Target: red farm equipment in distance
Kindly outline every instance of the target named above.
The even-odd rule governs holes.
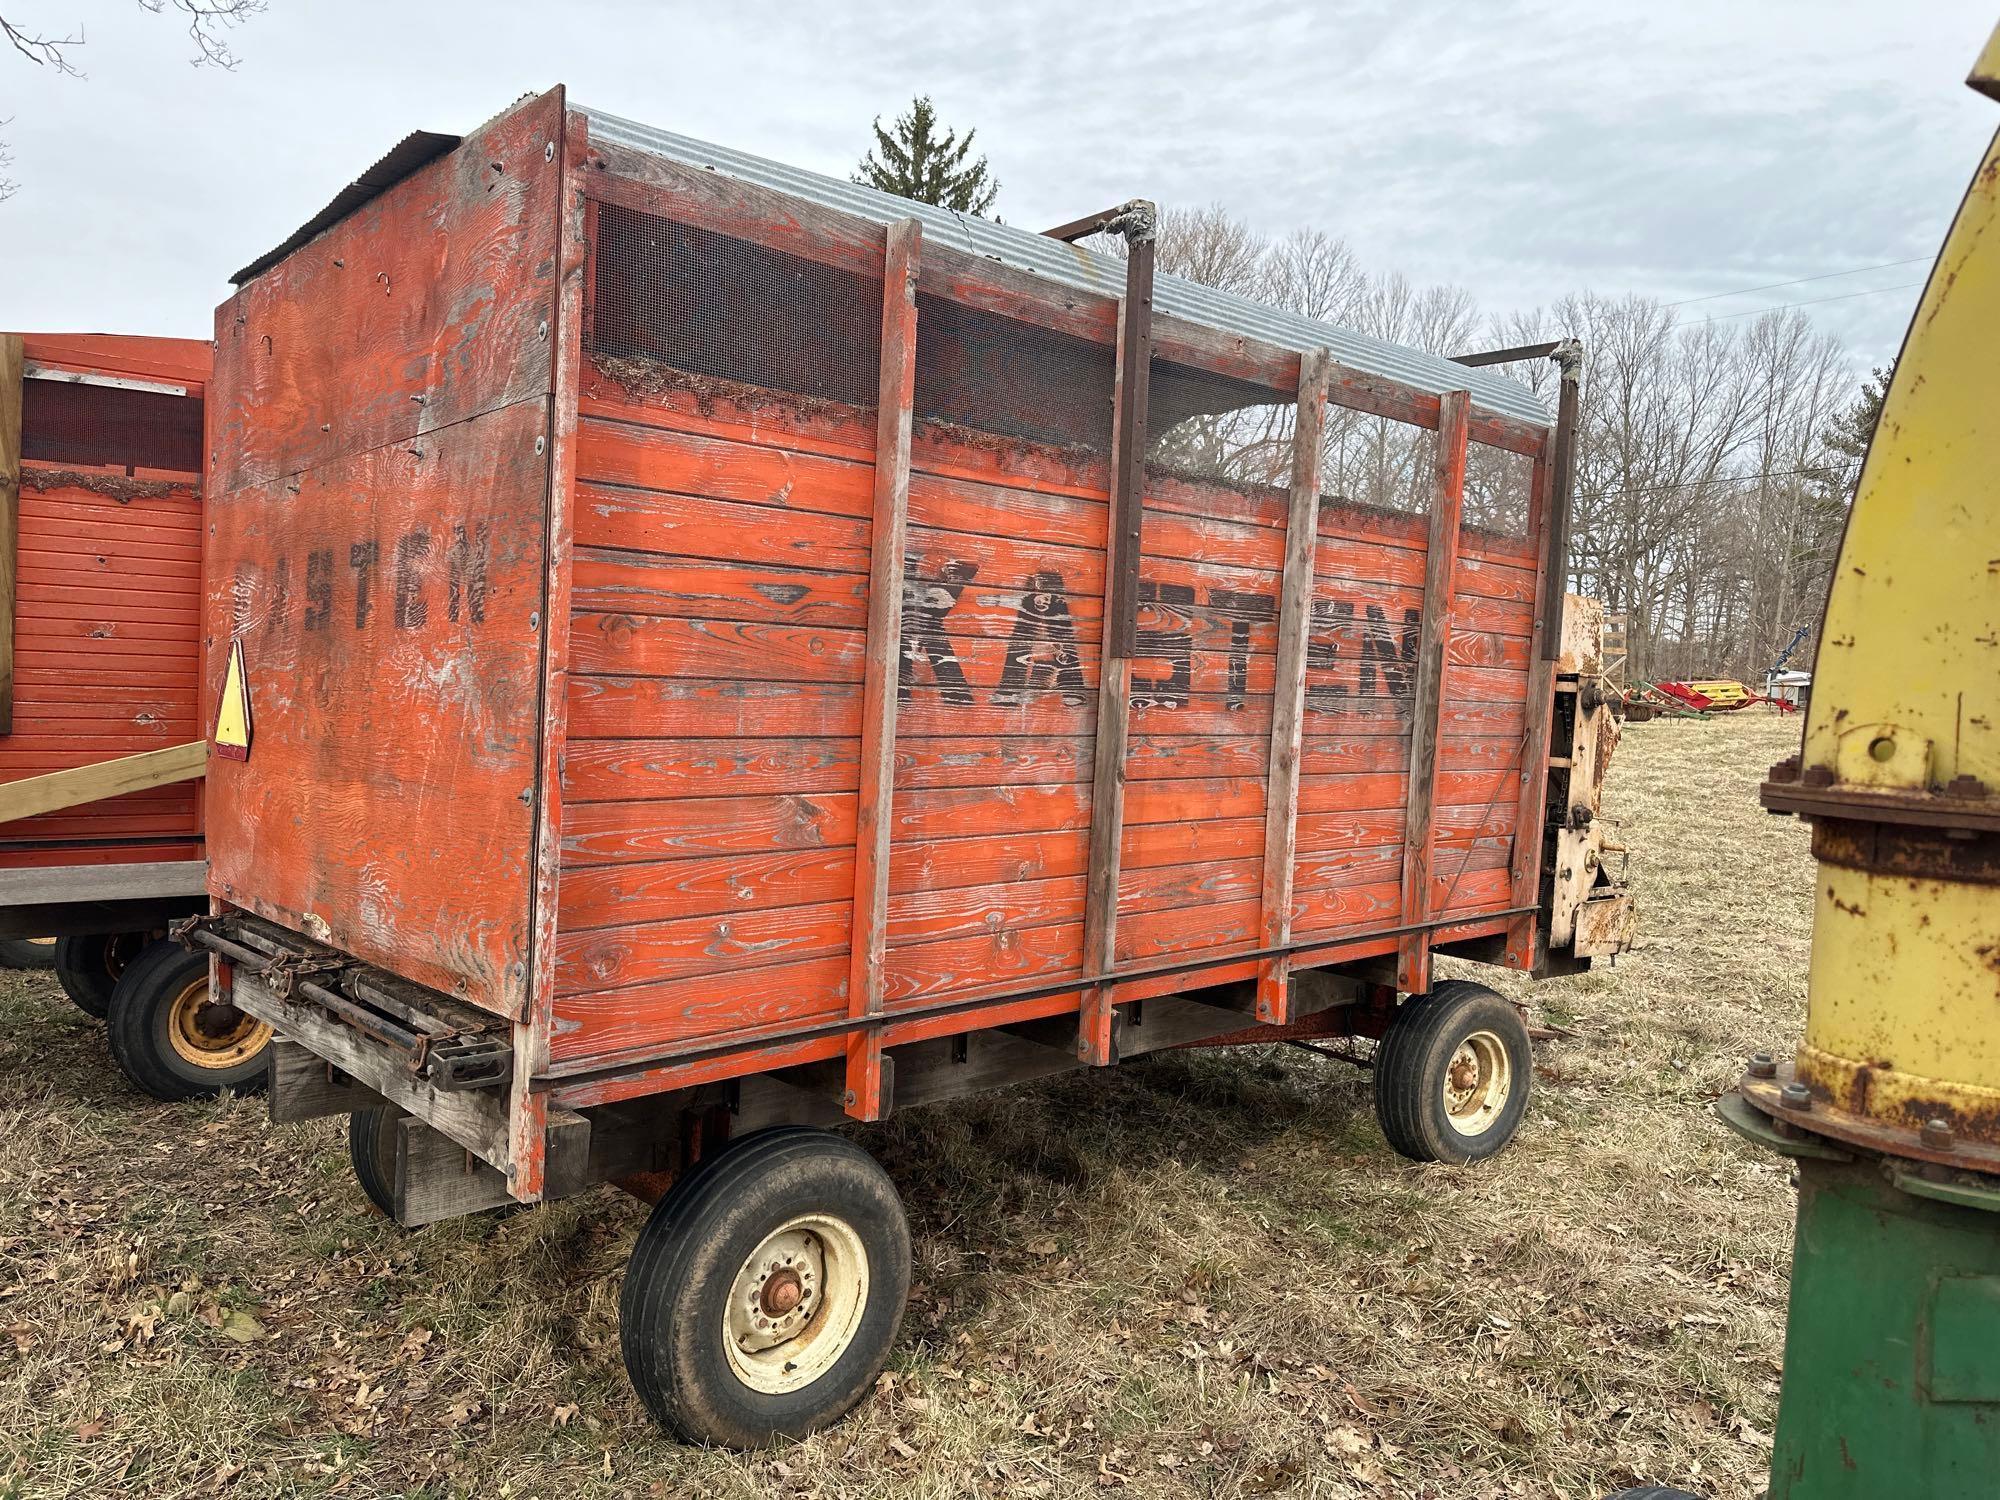
[[[201,780],[208,752],[201,720],[204,403],[212,359],[207,341],[92,334],[0,334],[0,803],[0,936],[13,963],[52,962],[64,990],[82,1010],[107,1020],[113,1056],[134,1083],[159,1098],[182,1098],[261,1083],[269,1027],[212,1000],[206,967],[165,936],[168,924],[207,908]]]

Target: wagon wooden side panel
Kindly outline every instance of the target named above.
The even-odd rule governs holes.
[[[231,647],[242,651],[254,735],[246,759],[217,761],[210,774],[211,888],[223,899],[445,994],[508,1017],[528,1011],[535,833],[543,756],[541,703],[563,108],[559,91],[519,106],[392,185],[251,280],[217,312],[219,392],[210,417],[215,535],[207,562],[206,628],[214,638],[205,702],[212,721]]]
[[[559,1078],[819,1030],[810,1052],[831,1056],[853,1004],[856,842],[862,820],[871,525],[876,491],[883,229],[612,146],[592,147],[576,460],[575,550],[551,1062]],[[1041,294],[933,246],[919,273],[906,543],[894,655],[897,681],[881,1007],[890,1022],[1021,989],[1047,1014],[1080,1006],[1105,618],[1117,319],[1111,300]],[[1497,931],[1508,909],[1536,572],[1528,548],[1468,534],[1436,598],[1426,600],[1426,517],[1327,498],[1314,537],[1289,931],[1329,949],[1396,927],[1449,925],[1457,937]],[[1176,464],[1185,433],[1156,432],[1144,488],[1111,952],[1120,968],[1259,953],[1286,499],[1282,486]],[[1429,609],[1439,613],[1449,667],[1438,726],[1432,871],[1415,903],[1402,890],[1418,637]],[[1256,400],[1289,413],[1298,362],[1253,379],[1161,361],[1156,379],[1188,422]],[[762,1065],[746,1045],[732,1066]]]
[[[0,734],[0,783],[13,783],[201,740],[199,718],[202,408],[211,365],[206,342],[107,335],[0,335],[19,357],[0,371],[18,415],[18,486],[3,542],[9,598]],[[0,868],[191,862],[203,853],[199,781],[182,780],[0,823]]]

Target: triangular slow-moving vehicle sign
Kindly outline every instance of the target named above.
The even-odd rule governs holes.
[[[213,739],[215,752],[224,759],[247,760],[251,744],[253,728],[242,641],[238,637],[232,643],[218,708]]]

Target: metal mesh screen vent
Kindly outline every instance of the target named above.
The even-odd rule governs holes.
[[[1288,485],[1291,478],[1296,397],[1263,386],[1155,357],[1149,376],[1148,467],[1199,480],[1215,480],[1238,485]]]
[[[55,379],[32,378],[22,381],[21,458],[67,467],[140,469],[199,475],[203,468],[203,403],[202,398]]]
[[[922,292],[918,296],[918,345],[914,414],[918,421],[938,422],[996,435],[1103,452],[1110,448],[1116,353],[1109,346]]]
[[[1530,457],[1478,443],[1468,444],[1464,517],[1465,525],[1513,539],[1525,538],[1528,533],[1532,502],[1534,462]]]
[[[688,373],[811,398],[872,407],[878,390],[881,307],[880,282],[831,266],[738,238],[610,204],[598,204],[588,348],[598,355],[656,361]]]

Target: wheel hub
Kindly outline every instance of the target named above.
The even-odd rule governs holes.
[[[227,1070],[250,1060],[267,1044],[271,1034],[269,1026],[239,1009],[214,999],[205,974],[194,979],[170,1002],[167,1020],[167,1037],[179,1058],[202,1069]]]
[[[1511,1060],[1502,1038],[1494,1032],[1482,1030],[1467,1036],[1455,1050],[1445,1072],[1442,1101],[1454,1129],[1466,1136],[1480,1135],[1491,1128],[1505,1110],[1512,1093],[1513,1077]]]
[[[764,1285],[760,1295],[761,1308],[770,1317],[779,1318],[799,1308],[805,1298],[805,1283],[800,1273],[789,1265],[770,1276]]]
[[[723,1318],[722,1339],[731,1368],[746,1385],[769,1395],[802,1388],[828,1371],[852,1342],[867,1300],[869,1272],[865,1250],[853,1226],[829,1214],[800,1215],[766,1237],[744,1263],[732,1283]]]

